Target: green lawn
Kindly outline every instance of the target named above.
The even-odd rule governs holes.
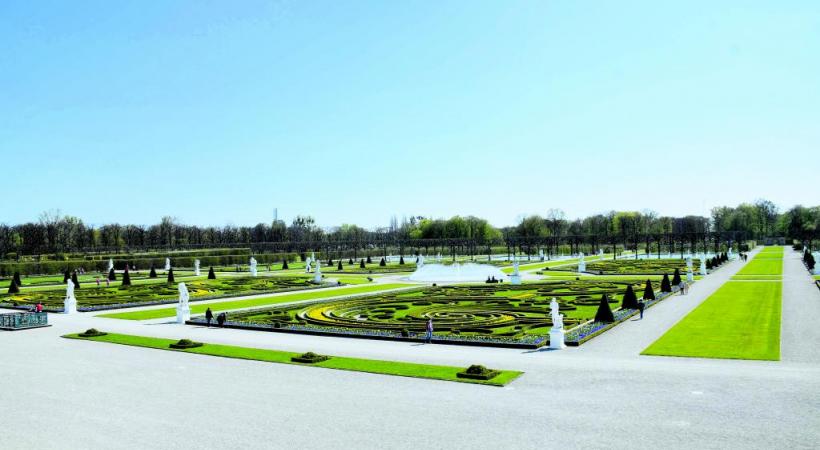
[[[766,247],[760,252],[739,271],[735,276],[780,276],[783,272],[783,247]]]
[[[778,281],[741,282],[729,281],[711,296],[641,353],[647,355],[737,359],[772,360],[780,360],[780,335],[782,282]]]
[[[404,287],[411,287],[411,285],[395,283],[397,284],[387,284],[360,286],[342,289],[324,289],[277,296],[240,300],[228,301],[206,304],[190,304],[191,314],[203,314],[207,308],[211,308],[213,312],[272,305],[281,303],[334,297],[338,296],[360,294]],[[132,320],[145,320],[172,317],[176,314],[175,307],[138,311],[103,314],[98,317]]]
[[[222,357],[307,366],[398,376],[497,386],[504,386],[520,376],[523,372],[505,370],[491,380],[477,380],[458,378],[455,374],[466,369],[459,367],[431,365],[403,362],[362,359],[333,356],[326,361],[313,364],[292,363],[291,358],[300,354],[291,352],[214,344],[206,344],[197,348],[181,350],[170,349],[169,345],[176,340],[117,334],[112,334],[91,338],[82,338],[75,334],[66,335],[65,338],[85,340],[172,351]]]

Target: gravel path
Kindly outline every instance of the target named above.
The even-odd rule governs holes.
[[[781,359],[788,362],[820,364],[820,291],[813,282],[813,278],[803,264],[801,258],[803,253],[787,248],[784,257],[784,272],[781,339]]]

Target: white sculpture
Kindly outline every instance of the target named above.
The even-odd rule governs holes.
[[[179,302],[176,308],[176,313],[177,323],[184,324],[188,320],[190,320],[189,293],[186,286],[184,282],[180,282],[178,285],[179,297]]]
[[[539,257],[540,261],[544,261],[545,259],[545,257],[543,249],[540,249],[539,252]]]
[[[74,295],[75,286],[72,280],[70,278],[67,282],[66,296],[64,300],[64,314],[77,314],[77,301]]]
[[[581,273],[586,271],[586,265],[583,252],[581,252],[579,261],[578,266],[578,273]]]
[[[517,257],[514,257],[513,268],[514,270],[512,275],[510,275],[510,283],[513,285],[520,285],[522,281],[522,276],[521,278],[520,272],[519,261]]]
[[[441,262],[442,258],[442,256],[440,252],[437,255],[437,262]]]
[[[107,272],[108,270],[109,272],[114,268],[114,264],[113,259],[109,259],[108,266]]]
[[[164,269],[165,271],[169,271],[171,269],[171,265],[170,258],[166,258],[165,261],[165,265]]]
[[[599,248],[599,249],[598,253],[601,258],[602,260],[604,256],[604,252],[603,249]]]
[[[686,263],[687,269],[688,271],[692,271],[693,265],[692,255],[687,255],[686,258]]]
[[[317,259],[316,263],[316,267],[314,277],[314,283],[319,284],[323,283],[322,282],[321,263]]]
[[[705,253],[702,253],[700,259],[700,274],[703,275],[707,275],[706,261],[706,257]]]
[[[559,305],[555,297],[553,298],[550,304],[551,312],[551,318],[553,325],[549,333],[550,339],[550,348],[556,350],[565,348],[565,337],[563,327],[563,316],[559,311]]]
[[[312,270],[312,265],[311,267],[312,261],[311,257],[308,257],[306,260],[306,264],[305,273],[310,273]]]
[[[200,260],[198,259],[197,258],[194,262],[194,272],[195,276],[199,276],[201,275],[200,266]]]
[[[423,254],[418,256],[417,268],[421,268],[424,267],[425,262]]]
[[[256,277],[257,275],[257,262],[255,258],[254,257],[250,257],[249,265],[249,269],[251,276]]]
[[[694,274],[691,268],[691,266],[687,271],[687,282],[691,283],[694,282]]]

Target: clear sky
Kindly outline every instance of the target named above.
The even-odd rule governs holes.
[[[559,207],[572,217],[615,209],[653,209],[664,215],[707,214],[710,206],[767,198],[782,206],[820,203],[820,5],[816,0],[798,1],[432,1],[29,1],[3,0],[0,4],[0,187],[4,199],[0,223],[35,220],[41,211],[56,208],[94,224],[111,222],[149,224],[168,214],[190,224],[239,225],[271,221],[274,206],[288,222],[297,214],[313,215],[323,227],[337,224],[386,225],[391,215],[478,215],[499,226],[514,223],[520,215]]]

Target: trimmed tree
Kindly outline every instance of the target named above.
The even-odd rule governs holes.
[[[22,285],[20,273],[17,271],[15,271],[13,275],[13,279],[15,283],[16,283],[18,287],[21,287]]]
[[[607,296],[606,294],[603,294],[594,320],[597,322],[610,323],[615,322],[614,316],[610,307]]]
[[[68,269],[66,269],[64,273],[63,284],[67,284],[67,282],[70,278],[70,273]]]
[[[342,261],[341,259],[338,261],[337,270],[342,271],[343,269]]]
[[[131,284],[130,276],[128,267],[126,264],[126,267],[122,277],[122,286],[130,286]]]
[[[116,280],[116,276],[115,272],[113,268],[112,267],[109,271],[108,276],[108,280],[110,281],[114,281]]]
[[[216,279],[216,276],[214,270],[212,266],[210,266],[208,274],[207,279]]]
[[[80,284],[78,278],[77,273],[75,270],[72,274],[71,279],[73,283],[75,288],[78,289],[80,288]]]
[[[329,267],[333,265],[334,263],[332,258],[330,258],[329,257],[327,266]]]
[[[370,256],[368,254],[366,261],[367,264],[372,264],[372,260]]]
[[[154,266],[152,266],[149,273],[149,278],[157,278],[157,274],[155,269]]]
[[[289,269],[288,263],[287,259],[284,259],[283,262],[282,266],[282,270],[286,270]]]
[[[20,292],[19,286],[18,285],[14,279],[13,277],[10,281],[10,284],[8,290],[8,294],[16,294]]]
[[[400,256],[400,260],[399,263],[400,265],[404,265],[405,263],[403,256]]]
[[[669,293],[672,292],[672,286],[669,279],[668,274],[664,274],[661,284],[661,292],[665,293]]]
[[[366,264],[364,259],[361,259],[360,261],[360,265],[359,265],[361,269],[365,269],[366,268]]]
[[[682,280],[680,272],[681,271],[677,268],[676,268],[673,275],[672,281],[672,285],[674,286],[678,286],[681,284]]]
[[[174,277],[173,268],[170,268],[168,272],[167,278],[167,282],[170,283],[174,283],[175,281]]]
[[[351,258],[349,258],[348,263],[348,265],[353,265],[354,263],[353,259]]]
[[[379,265],[381,267],[385,267],[386,265],[386,261],[384,257],[382,258],[381,259]]]
[[[623,297],[622,308],[627,309],[638,309],[638,300],[633,288],[631,284],[627,286],[627,288]]]
[[[645,288],[643,296],[644,300],[654,300],[656,299],[653,286],[651,280],[647,279]]]

